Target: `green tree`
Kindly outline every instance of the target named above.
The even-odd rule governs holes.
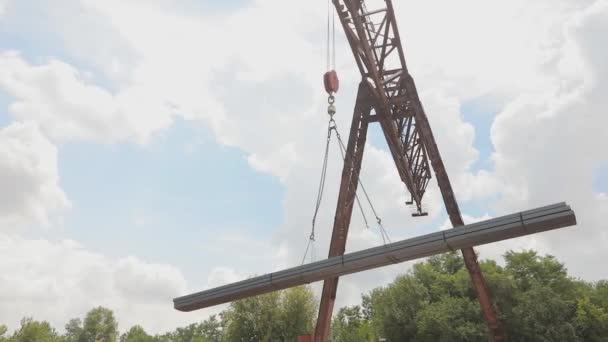
[[[8,340],[8,338],[9,337],[5,336],[8,330],[7,326],[2,324],[0,324],[0,342],[4,342]]]
[[[98,307],[89,311],[86,315],[83,326],[83,337],[86,342],[116,342],[118,335],[118,325],[112,311],[106,308]]]
[[[371,305],[371,326],[373,331],[376,336],[383,337],[390,341],[412,341],[416,334],[416,323],[415,319],[418,312],[428,304],[429,300],[429,291],[418,281],[411,274],[399,277],[391,284],[385,288],[381,288],[371,292],[369,301]]]
[[[293,288],[288,290],[275,292],[233,302],[223,316],[225,327],[225,340],[229,342],[235,341],[293,341],[299,334],[311,333],[316,305],[312,291],[308,288]]]
[[[226,335],[227,341],[266,341],[277,340],[281,334],[282,323],[281,318],[280,302],[281,292],[270,293],[233,302],[225,315],[225,319],[227,319],[227,328]]]
[[[590,299],[593,304],[608,310],[608,279],[600,281],[592,287],[592,290],[590,295]]]
[[[424,287],[428,293],[428,298],[429,302],[439,301],[446,296],[459,297],[474,296],[471,288],[468,274],[464,266],[464,262],[460,254],[453,252],[430,257],[427,261],[415,264],[411,273],[415,281]]]
[[[309,333],[313,330],[313,324],[316,313],[317,305],[313,292],[309,287],[301,286],[303,287],[297,287],[287,290],[282,293],[281,310],[281,320],[283,323],[283,336],[286,340],[295,339],[295,337]]]
[[[132,327],[125,333],[120,337],[120,342],[154,342],[157,340],[152,336],[148,335],[142,327],[138,325]]]
[[[422,341],[453,342],[462,341],[487,341],[486,329],[480,317],[480,309],[478,303],[472,299],[459,297],[445,297],[442,299],[426,306],[416,315],[416,325],[417,331],[415,341]]]
[[[179,342],[207,342],[212,341],[206,337],[203,331],[202,324],[194,323],[182,328],[177,328],[175,332],[171,336],[170,341]]]
[[[512,340],[557,341],[577,341],[582,340],[577,336],[575,320],[578,299],[581,295],[590,291],[589,286],[585,283],[574,279],[568,276],[566,268],[552,256],[540,256],[534,251],[510,252],[505,253],[505,275],[513,279],[515,286],[512,296],[508,298],[499,298],[499,306],[507,333]]]
[[[534,341],[573,341],[577,340],[573,322],[576,307],[572,301],[563,298],[557,293],[547,287],[535,286],[526,291],[517,295],[517,303],[513,310],[513,314],[507,322],[509,334],[513,340]]]
[[[335,342],[358,342],[377,341],[372,333],[369,321],[366,318],[359,306],[352,306],[350,307],[345,307],[340,309],[332,321],[331,330],[330,341]]]
[[[362,305],[341,308],[333,320],[330,337],[333,342],[351,341],[355,342],[376,341],[383,337],[387,341],[487,341],[486,327],[467,271],[459,253],[447,253],[431,257],[413,267],[411,271],[398,277],[389,285],[377,288],[362,296]],[[589,283],[570,277],[565,267],[552,256],[540,256],[535,251],[506,252],[504,267],[489,259],[480,263],[490,293],[509,341],[576,341],[608,342],[608,281]],[[202,322],[178,328],[172,332],[152,337],[140,326],[135,326],[121,336],[120,342],[192,342],[293,341],[296,336],[312,332],[317,303],[309,287],[299,287],[233,302],[227,310]],[[115,342],[117,338],[117,323],[111,310],[99,307],[88,312],[84,320],[72,319],[65,326],[65,336],[59,336],[47,322],[37,322],[30,318],[23,319],[20,328],[7,337],[7,327],[0,324],[0,342]]]
[[[178,327],[175,331],[161,335],[156,335],[154,341],[159,342],[221,342],[223,337],[223,328],[224,322],[220,320],[214,315],[213,315],[203,322],[191,324],[185,327]]]
[[[41,322],[35,321],[31,318],[25,318],[21,320],[21,325],[19,331],[18,329],[8,341],[15,342],[59,342],[60,338],[54,329],[50,325],[49,323],[45,321]]]
[[[222,322],[213,314],[211,317],[201,323],[201,331],[204,336],[211,342],[220,342],[222,338]]]
[[[173,337],[173,333],[171,332],[166,333],[161,335],[157,335],[154,337],[154,341],[157,342],[176,342],[176,341]]]
[[[576,313],[575,324],[578,336],[585,341],[608,341],[608,307],[594,304],[588,297],[578,300]]]
[[[340,310],[333,322],[332,341],[366,341],[356,333],[358,327],[370,326],[374,341],[381,337],[389,341],[487,341],[487,329],[460,253],[447,253],[429,258],[424,262],[418,263],[407,274],[400,276],[387,286],[378,288],[362,296],[362,309],[351,307]],[[508,338],[513,341],[608,341],[608,282],[604,281],[592,284],[569,277],[566,268],[552,256],[540,256],[535,251],[506,252],[504,268],[492,260],[480,262],[483,273]]]
[[[66,332],[63,337],[65,342],[85,342],[85,338],[82,326],[82,322],[80,318],[76,318],[70,320],[65,326],[65,330]]]

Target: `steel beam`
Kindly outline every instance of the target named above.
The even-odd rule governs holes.
[[[576,217],[570,207],[564,203],[552,205],[505,216],[430,234],[356,252],[333,257],[320,261],[272,273],[174,299],[174,307],[181,311],[191,311],[240,299],[327,279],[335,279],[339,276],[355,273],[388,265],[470,247],[499,241],[550,230],[576,225]]]

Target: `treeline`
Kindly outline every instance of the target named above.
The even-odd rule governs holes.
[[[9,336],[7,327],[0,324],[0,342],[163,342],[206,342],[243,341],[293,341],[296,337],[312,330],[317,307],[316,298],[309,287],[298,287],[291,289],[235,302],[218,316],[212,316],[204,321],[179,328],[164,334],[150,335],[140,326],[134,326],[124,333],[119,335],[118,324],[112,311],[106,308],[100,307],[90,310],[83,319],[78,318],[70,320],[65,326],[65,332],[61,335],[47,322],[36,321],[31,318],[24,318],[21,322],[21,326]]]
[[[340,309],[332,324],[332,337],[335,342],[377,341],[381,337],[389,341],[487,341],[486,329],[479,305],[460,254],[452,253],[433,257],[422,263],[416,264],[408,274],[398,277],[391,285],[375,289],[362,297],[362,305]],[[488,288],[499,310],[499,317],[509,341],[608,341],[608,281],[591,283],[569,277],[564,266],[551,256],[539,256],[535,251],[506,252],[504,268],[490,260],[482,261],[481,266]]]
[[[332,321],[331,342],[398,341],[487,341],[486,328],[462,259],[456,252],[433,257],[415,265],[412,270],[385,287],[377,288],[362,296],[362,305],[341,308]],[[481,266],[495,305],[500,309],[499,315],[509,341],[608,341],[608,281],[590,283],[569,276],[564,266],[551,256],[540,256],[534,251],[506,252],[504,267],[491,260],[482,261]],[[113,312],[102,307],[93,309],[82,319],[73,319],[66,324],[64,334],[59,334],[48,323],[25,319],[21,322],[21,327],[9,336],[4,326],[0,326],[0,342],[174,342],[290,341],[294,341],[296,336],[312,331],[318,303],[309,287],[299,287],[235,302],[225,311],[202,322],[189,325],[161,335],[149,335],[141,326],[134,326],[120,336]]]

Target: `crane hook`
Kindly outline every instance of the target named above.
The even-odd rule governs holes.
[[[336,112],[336,108],[334,105],[335,99],[333,95],[329,95],[328,100],[329,105],[327,110],[328,112],[328,116],[329,114],[332,119],[333,117],[333,116]]]

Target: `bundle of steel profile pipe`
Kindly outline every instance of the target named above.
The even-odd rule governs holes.
[[[363,250],[256,277],[174,299],[174,308],[181,311],[190,311],[287,288],[353,273],[460,249],[499,241],[536,233],[576,225],[575,213],[564,202],[552,205],[538,208],[429,234],[373,248]]]

